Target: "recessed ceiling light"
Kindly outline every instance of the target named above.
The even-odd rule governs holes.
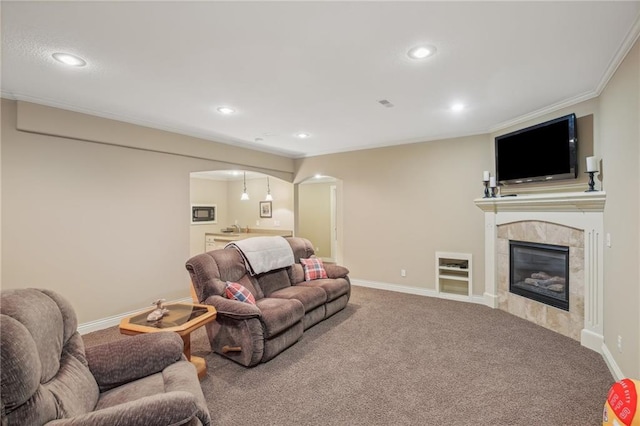
[[[57,61],[66,65],[71,66],[78,67],[82,67],[86,65],[86,61],[79,57],[71,54],[58,52],[51,55]]]
[[[233,114],[235,111],[236,110],[232,108],[227,106],[222,106],[217,108],[217,111],[222,114],[228,115],[229,114]]]
[[[301,132],[296,134],[297,137],[303,139],[308,138],[310,135],[307,133]]]
[[[408,56],[413,59],[422,59],[426,58],[435,54],[437,50],[434,46],[428,45],[420,45],[422,46],[417,46],[410,49],[407,53]]]
[[[464,104],[460,103],[456,103],[451,106],[451,110],[455,112],[459,112],[463,110],[464,110],[465,107]]]

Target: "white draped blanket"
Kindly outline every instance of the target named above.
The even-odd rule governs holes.
[[[229,243],[225,247],[234,247],[240,252],[244,259],[247,271],[254,275],[289,266],[294,264],[294,255],[291,247],[284,237],[278,236],[261,236],[259,237],[253,237]]]

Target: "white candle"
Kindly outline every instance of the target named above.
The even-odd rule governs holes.
[[[490,179],[490,187],[492,188],[496,187],[496,181],[494,176],[491,176]]]
[[[489,181],[490,173],[489,171],[484,171],[483,174],[483,181]]]
[[[591,156],[586,158],[586,162],[587,172],[593,172],[597,171],[597,160],[595,156]]]

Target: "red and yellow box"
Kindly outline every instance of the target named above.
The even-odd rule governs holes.
[[[603,415],[603,426],[640,426],[640,412],[638,405],[638,389],[640,389],[640,381],[629,379],[622,379],[614,384],[610,389],[604,406]]]

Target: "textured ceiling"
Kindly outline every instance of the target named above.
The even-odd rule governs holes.
[[[260,1],[256,2],[119,2],[18,2],[2,1],[2,96],[108,117],[254,149],[297,157],[432,140],[488,132],[570,103],[596,96],[637,36],[640,2],[623,1],[515,2],[359,2]],[[87,67],[69,69],[51,59],[54,52],[70,52],[87,60]],[[409,48],[424,43],[436,46],[437,54],[418,62],[405,56]],[[235,115],[223,116],[215,110],[224,104],[236,109]],[[455,113],[449,109],[454,102],[464,103],[465,110]],[[294,136],[301,131],[311,136],[303,140]],[[394,107],[383,107],[378,101],[387,99]]]

